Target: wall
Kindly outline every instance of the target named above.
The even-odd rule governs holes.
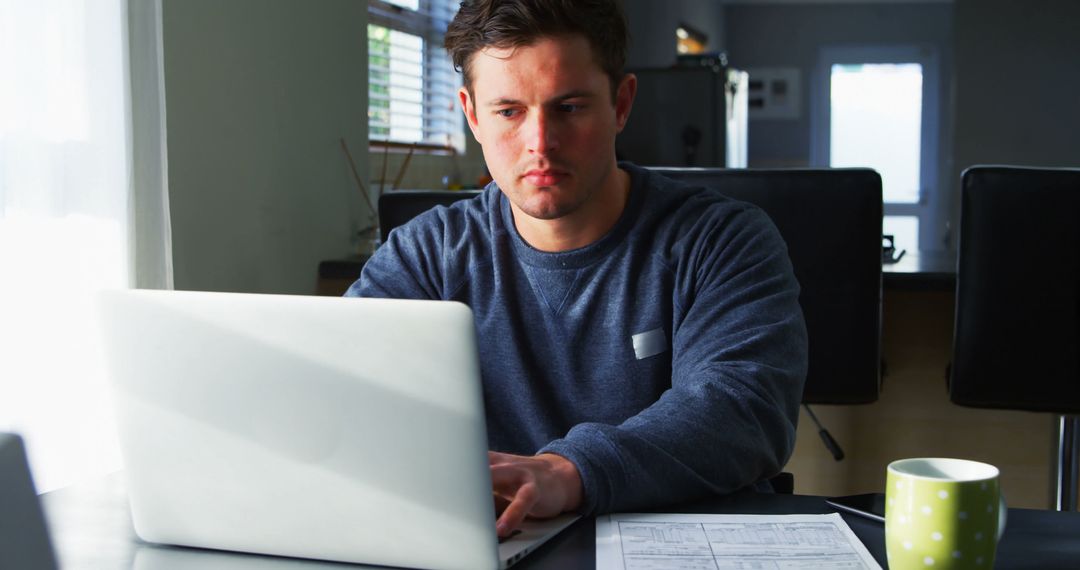
[[[796,67],[800,70],[802,100],[800,118],[788,120],[752,120],[749,124],[749,162],[751,167],[804,166],[810,164],[811,146],[810,98],[812,91],[813,72],[817,66],[820,48],[830,45],[929,45],[935,47],[940,57],[942,84],[947,91],[952,73],[952,4],[936,2],[897,4],[838,4],[796,5],[792,4],[732,5],[727,7],[725,35],[730,64],[738,68],[765,67]],[[948,110],[949,98],[946,93],[941,99],[940,117],[950,117]]]
[[[951,175],[957,189],[963,168],[976,164],[1011,164],[1035,166],[1080,166],[1080,41],[1077,24],[1080,20],[1080,3],[1073,0],[956,0],[956,65],[955,166]],[[957,192],[953,207],[958,208]]]
[[[725,43],[724,32],[724,4],[718,1],[684,0],[624,0],[624,8],[631,37],[627,67],[667,67],[674,64],[677,56],[675,30],[679,23],[685,23],[708,35],[707,51],[723,51]]]
[[[356,227],[366,215],[339,144],[339,137],[347,138],[363,179],[367,179],[367,155],[366,3],[347,0],[300,2],[289,0],[165,0],[163,7],[163,27],[169,186],[174,248],[175,286],[180,289],[293,293],[314,293],[318,261],[349,253]]]

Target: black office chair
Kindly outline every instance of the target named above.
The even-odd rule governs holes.
[[[1080,169],[1044,169],[980,165],[962,173],[961,217],[956,296],[956,317],[949,389],[951,402],[970,407],[1022,410],[1060,414],[1055,504],[1058,510],[1076,510],[1077,495],[1078,420],[1075,414],[1080,414],[1080,222]]]
[[[809,332],[809,372],[802,402],[814,404],[857,404],[875,402],[880,395],[881,249],[882,194],[880,176],[870,169],[808,169],[774,170],[657,168],[651,169],[668,177],[719,189],[725,195],[758,205],[771,217],[787,243],[796,276],[802,288],[800,299]],[[393,228],[434,206],[476,196],[480,191],[399,191],[384,193],[379,200],[380,231],[384,242]]]
[[[385,244],[391,230],[407,222],[419,214],[439,205],[449,205],[459,200],[472,198],[480,194],[481,190],[441,191],[392,191],[381,194],[378,201],[378,212],[381,242]]]
[[[727,196],[757,205],[769,215],[787,244],[795,275],[801,286],[800,302],[806,322],[809,341],[809,363],[807,380],[802,400],[804,404],[862,404],[877,401],[880,392],[881,269],[882,195],[880,175],[869,169],[705,169],[653,168],[667,177],[714,188]]]
[[[852,404],[876,402],[880,386],[881,246],[882,198],[879,174],[870,169],[753,170],[653,168],[665,176],[708,187],[715,187],[728,196],[758,205],[772,218],[788,245],[795,273],[802,289],[800,297],[810,340],[808,377],[802,400],[804,404]],[[473,196],[456,192],[392,192],[379,198],[380,224],[384,239],[392,228],[435,205]],[[810,407],[805,409],[818,427],[821,438],[836,460],[843,459],[843,451],[818,422]],[[793,476],[785,471],[770,479],[776,492],[793,492]]]

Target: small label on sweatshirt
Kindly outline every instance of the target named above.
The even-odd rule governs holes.
[[[644,359],[662,353],[668,349],[665,333],[663,327],[632,335],[632,342],[635,353],[637,359]]]

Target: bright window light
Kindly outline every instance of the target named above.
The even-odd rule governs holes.
[[[455,0],[428,0],[424,2],[401,0],[370,0],[368,32],[369,86],[369,140],[374,143],[423,144],[464,152],[464,118],[457,104],[457,91],[460,85],[460,79],[442,46],[443,33],[459,7]]]
[[[883,220],[883,235],[890,235],[894,236],[894,245],[897,250],[905,250],[909,253],[919,250],[918,243],[919,221],[917,216],[885,216]]]
[[[882,176],[884,202],[889,203],[918,203],[920,198],[921,121],[923,72],[921,64],[836,64],[831,68],[831,84],[830,167],[871,167]]]

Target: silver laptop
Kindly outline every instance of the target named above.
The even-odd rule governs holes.
[[[481,388],[472,312],[463,304],[446,302],[161,291],[103,291],[99,303],[135,531],[149,542],[347,562],[426,568],[464,569],[505,568],[573,522],[574,516],[532,522],[521,534],[501,544],[497,542]]]

